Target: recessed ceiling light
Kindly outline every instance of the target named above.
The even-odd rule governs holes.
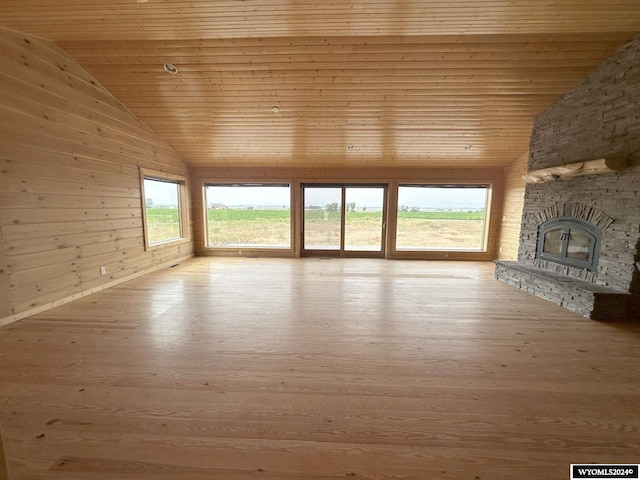
[[[465,150],[469,150],[473,148],[473,145],[465,145],[464,148]]]
[[[271,109],[272,112],[275,113],[279,113],[280,109],[278,106],[273,106]]]
[[[165,63],[163,66],[164,70],[169,73],[173,75],[177,74],[178,72],[178,68],[173,64],[169,63]]]
[[[350,144],[346,147],[349,149],[354,149],[354,145],[352,144]]]

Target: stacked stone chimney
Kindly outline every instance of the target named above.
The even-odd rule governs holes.
[[[589,317],[604,320],[640,320],[640,271],[636,264],[640,259],[640,36],[639,34],[539,117],[534,124],[530,144],[529,171],[602,158],[629,158],[629,166],[623,171],[526,185],[518,262],[498,262],[496,273],[498,278]],[[581,218],[597,225],[603,232],[597,271],[591,272],[535,259],[539,225],[548,219],[561,216]],[[576,297],[582,296],[589,291],[591,306]]]

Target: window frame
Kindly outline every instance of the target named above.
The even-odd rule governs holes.
[[[491,210],[493,193],[494,186],[492,182],[485,182],[481,181],[473,182],[430,182],[400,181],[395,185],[394,192],[394,208],[390,213],[389,218],[389,222],[393,224],[393,235],[390,239],[391,245],[390,251],[393,256],[400,256],[409,258],[420,258],[425,255],[430,257],[433,254],[443,254],[443,258],[455,258],[459,256],[467,257],[469,255],[473,255],[480,254],[485,255],[489,253],[489,236],[491,228],[492,214]],[[445,248],[439,247],[415,249],[402,248],[398,249],[397,243],[398,225],[398,214],[400,206],[399,197],[401,187],[421,187],[444,188],[486,188],[485,205],[484,203],[485,213],[480,248]]]
[[[190,242],[191,238],[189,212],[189,197],[187,177],[182,175],[173,174],[165,172],[143,168],[140,168],[140,180],[144,243],[145,251],[151,250],[168,245],[173,245]],[[178,185],[178,214],[180,226],[180,237],[152,243],[149,240],[149,228],[147,224],[147,211],[145,189],[144,184],[145,180],[152,180]]]
[[[266,181],[246,180],[240,180],[238,181],[226,179],[222,180],[214,179],[206,179],[202,181],[202,220],[203,224],[202,233],[202,241],[203,248],[208,254],[221,255],[227,255],[231,253],[236,253],[240,255],[249,255],[254,252],[266,256],[289,256],[296,251],[296,240],[295,219],[297,215],[295,205],[295,182],[289,179],[280,180],[276,179],[270,179]],[[226,246],[215,246],[209,245],[208,231],[209,227],[207,193],[207,187],[238,187],[247,186],[278,187],[289,187],[289,246],[248,245]]]

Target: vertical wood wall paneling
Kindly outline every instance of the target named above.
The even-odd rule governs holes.
[[[142,203],[138,168],[143,167],[180,175],[188,175],[188,167],[179,156],[87,73],[55,45],[47,41],[0,29],[0,199],[0,236],[2,248],[0,252],[0,318],[4,323],[171,263],[194,254],[192,243],[168,244],[149,252],[144,251]],[[100,266],[106,266],[107,275],[100,275]]]
[[[513,162],[504,169],[504,197],[502,203],[503,210],[500,224],[499,243],[497,258],[501,260],[517,260],[520,237],[521,222],[524,203],[525,183],[521,176],[527,172],[528,151]]]
[[[195,243],[197,254],[206,256],[227,255],[253,255],[290,257],[299,255],[301,248],[300,228],[302,222],[300,204],[300,184],[305,182],[336,183],[384,183],[389,185],[389,194],[388,205],[390,214],[388,223],[386,245],[387,257],[401,259],[438,259],[490,261],[494,259],[500,230],[499,220],[502,214],[501,202],[503,195],[503,168],[473,169],[426,169],[404,168],[371,168],[367,169],[353,168],[282,168],[274,167],[252,168],[206,168],[200,167],[193,169],[191,177]],[[394,252],[392,248],[395,235],[394,224],[394,213],[397,209],[397,197],[395,191],[400,183],[490,183],[492,187],[492,201],[487,246],[486,252]],[[293,250],[271,250],[245,248],[239,249],[206,249],[204,238],[206,228],[202,186],[204,182],[289,182],[294,190],[292,210],[292,221],[294,225]]]

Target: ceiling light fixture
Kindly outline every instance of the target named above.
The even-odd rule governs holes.
[[[346,147],[349,149],[354,149],[354,145],[352,144],[350,144]]]
[[[165,63],[163,66],[164,70],[170,74],[174,75],[178,73],[178,68],[173,64],[169,63]]]
[[[271,109],[272,113],[279,113],[280,109],[278,106],[273,106]]]
[[[465,150],[469,150],[472,149],[473,145],[465,145],[464,148]]]

